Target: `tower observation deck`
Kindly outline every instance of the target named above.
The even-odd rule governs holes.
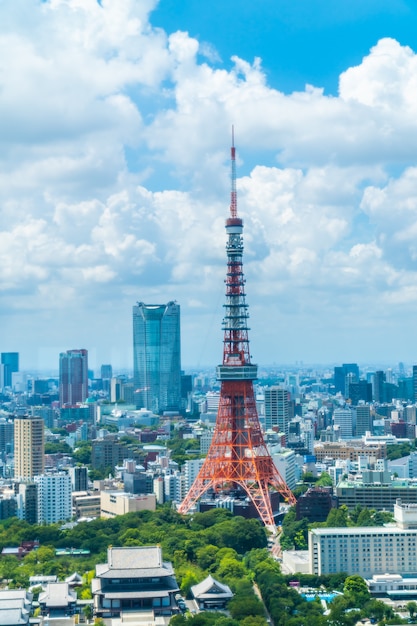
[[[253,381],[257,379],[257,365],[251,363],[248,332],[248,307],[246,303],[245,284],[243,269],[243,222],[237,213],[235,145],[232,140],[231,157],[231,191],[230,214],[226,221],[227,242],[226,246],[227,260],[225,313],[223,319],[223,363],[217,367],[217,377],[221,384],[220,399],[212,443],[198,475],[179,508],[179,513],[187,513],[207,490],[221,491],[236,486],[242,488],[256,508],[260,518],[267,527],[275,528],[270,498],[270,489],[278,491],[287,502],[293,504],[296,500],[275,466],[265,443],[257,412],[253,386]]]

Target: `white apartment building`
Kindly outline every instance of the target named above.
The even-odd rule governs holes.
[[[50,474],[44,474],[34,477],[34,481],[38,486],[38,524],[50,524],[68,520],[72,515],[72,500],[71,477],[65,472],[58,472]]]
[[[296,460],[296,456],[294,450],[273,446],[269,446],[269,451],[276,467],[289,488],[291,490],[295,488],[297,483]]]
[[[172,473],[164,475],[164,500],[167,501],[181,502],[186,492],[184,490],[184,478],[180,471],[176,471]]]
[[[370,578],[376,574],[392,573],[409,576],[417,574],[417,504],[403,504],[398,500],[394,508],[394,516],[397,524],[380,527],[317,528],[309,531],[309,547],[310,573],[317,575],[345,572],[349,575],[357,574],[365,578]]]
[[[204,462],[204,459],[192,459],[185,461],[182,471],[184,476],[184,484],[185,494],[188,492],[195,480]]]

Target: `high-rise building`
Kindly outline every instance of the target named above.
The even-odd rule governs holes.
[[[133,309],[134,380],[136,392],[136,404],[138,408],[146,408],[157,413],[165,411],[179,411],[181,404],[181,367],[180,344],[180,306],[175,302],[169,302],[165,305],[149,305],[139,302]]]
[[[3,383],[4,387],[12,387],[12,374],[19,371],[19,353],[15,352],[7,352],[5,353],[1,353],[1,363],[3,366],[3,374],[4,378]]]
[[[88,491],[88,468],[85,466],[77,466],[69,468],[68,472],[71,480],[71,488],[73,492]]]
[[[290,411],[289,403],[290,395],[287,389],[276,386],[265,389],[265,429],[269,430],[278,428],[280,432],[284,433],[286,442],[288,442],[289,431]]]
[[[385,373],[381,370],[375,372],[373,384],[374,390],[374,398],[375,402],[382,403],[386,401],[384,389],[385,379]],[[414,370],[413,372],[413,384],[414,382]],[[417,375],[417,366],[416,368],[416,377]]]
[[[354,423],[355,414],[355,410],[347,407],[345,408],[339,408],[334,410],[333,417],[334,427],[338,427],[340,434],[340,439],[349,439],[353,437]]]
[[[417,365],[414,365],[413,368],[413,377],[412,375],[413,381],[413,401],[416,402],[417,402]]]
[[[38,487],[38,524],[52,524],[70,519],[72,514],[72,501],[71,478],[66,472],[58,472],[50,474],[42,474],[33,478]]]
[[[23,480],[30,480],[35,476],[44,473],[44,421],[41,417],[25,416],[23,417],[16,417],[14,421],[14,472],[15,478]]]
[[[356,435],[361,436],[366,434],[366,432],[372,432],[372,420],[370,408],[370,404],[359,404],[356,408]]]
[[[61,407],[65,405],[73,405],[84,402],[88,397],[88,351],[84,349],[74,349],[60,354],[59,367],[59,394]]]
[[[349,384],[355,382],[359,380],[359,366],[355,363],[347,363],[340,366],[334,368],[334,381],[335,393],[340,392],[346,399],[348,396]]]

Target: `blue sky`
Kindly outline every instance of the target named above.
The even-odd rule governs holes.
[[[417,298],[417,8],[411,1],[277,0],[210,2],[159,0],[0,0],[0,350],[21,352],[22,368],[57,369],[59,351],[87,347],[92,368],[109,361],[116,368],[132,366],[132,307],[136,302],[161,303],[176,299],[181,305],[183,366],[215,365],[221,360],[225,262],[224,222],[230,201],[229,154],[232,123],[236,129],[238,206],[245,223],[245,264],[253,357],[257,363],[412,363],[417,362],[417,336],[414,332]]]
[[[349,66],[358,64],[381,37],[395,37],[404,45],[415,46],[417,38],[416,30],[417,8],[415,2],[398,0],[262,0],[256,3],[245,0],[214,1],[205,3],[189,0],[179,3],[174,0],[161,0],[152,15],[152,22],[168,31],[185,30],[192,36],[216,50],[220,65],[228,67],[232,56],[237,55],[249,61],[256,57],[260,57],[270,85],[287,93],[304,89],[306,82],[322,88],[329,94],[337,95],[339,74]]]

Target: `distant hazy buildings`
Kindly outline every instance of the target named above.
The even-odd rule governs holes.
[[[68,405],[72,406],[78,403],[84,402],[88,397],[88,351],[84,349],[69,350],[60,354],[59,365],[59,394],[61,406]]]
[[[165,305],[149,305],[139,302],[133,309],[134,378],[136,402],[137,408],[146,408],[158,413],[165,411],[178,411],[181,405],[181,367],[180,344],[180,306],[174,302],[170,302]]]
[[[14,470],[15,478],[26,480],[30,480],[35,476],[43,473],[44,469],[44,422],[42,418],[38,417],[17,417],[14,421],[14,449],[15,468]]]

